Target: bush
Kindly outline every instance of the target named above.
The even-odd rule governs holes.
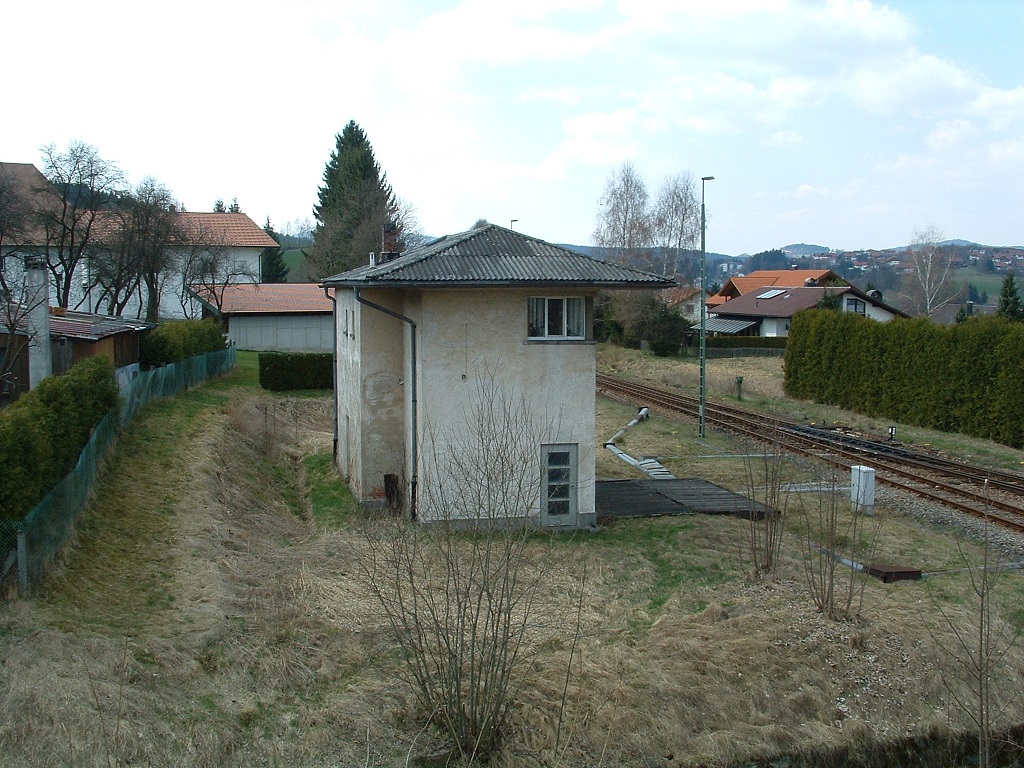
[[[716,336],[706,338],[706,347],[713,348],[733,349],[738,348],[761,348],[784,349],[787,345],[787,337],[733,336]],[[698,342],[699,325],[694,325],[691,334],[691,343],[696,346]]]
[[[0,410],[0,464],[3,468],[4,482],[0,484],[0,518],[22,519],[42,497],[74,467],[94,428],[118,404],[118,393],[112,362],[106,357],[92,356],[76,364],[65,375],[49,377],[5,409]]]
[[[259,354],[259,382],[263,388],[274,391],[284,391],[302,389],[333,389],[333,356],[329,353],[292,353],[264,352]]]
[[[140,342],[140,364],[145,369],[150,369],[198,355],[226,349],[226,338],[222,327],[212,320],[183,320],[164,323],[143,335]]]

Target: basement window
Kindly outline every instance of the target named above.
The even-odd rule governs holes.
[[[528,301],[528,336],[533,339],[584,339],[586,331],[585,312],[585,299],[581,297],[530,297]]]

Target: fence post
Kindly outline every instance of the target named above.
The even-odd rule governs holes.
[[[16,532],[17,542],[17,551],[19,590],[23,599],[29,597],[28,564],[27,547],[26,536],[23,525],[19,525]]]

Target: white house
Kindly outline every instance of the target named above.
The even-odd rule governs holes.
[[[815,307],[826,298],[837,301],[841,311],[855,313],[884,323],[898,317],[906,317],[905,313],[885,304],[877,291],[864,292],[851,285],[783,287],[769,285],[740,295],[716,306],[706,325],[707,332],[768,337],[788,337],[792,317],[799,311]]]
[[[275,240],[244,213],[214,213],[174,211],[172,215],[175,234],[173,244],[169,246],[169,266],[160,276],[160,315],[167,318],[198,317],[202,306],[188,290],[191,284],[258,283],[261,278],[261,255],[265,249],[278,246]],[[0,221],[0,267],[13,291],[25,283],[24,257],[43,258],[48,265],[54,289],[67,278],[54,252],[61,229],[52,222],[73,219],[73,215],[62,211],[60,196],[43,174],[31,164],[0,162],[0,190],[8,201],[19,201],[17,208],[12,205],[4,214],[23,209],[25,215],[17,217],[19,226],[13,227],[14,217]],[[76,256],[68,308],[109,314],[116,310],[111,308],[104,282],[111,270],[101,269],[125,225],[116,210],[106,209],[87,213],[77,212],[76,238],[83,238],[88,230],[88,245]],[[124,269],[118,276],[120,290],[129,291],[131,298],[119,315],[141,318],[145,313],[145,289],[139,285],[130,290],[131,280]],[[40,211],[49,211],[50,224],[44,226],[39,216]],[[51,297],[56,302],[57,290],[51,290]]]
[[[486,501],[474,506],[447,506],[444,498],[488,491],[513,476],[536,488],[523,508],[503,511],[500,517],[523,517],[543,526],[571,528],[595,524],[595,344],[593,340],[593,298],[599,289],[664,289],[673,284],[666,278],[600,261],[493,224],[441,238],[383,263],[373,263],[322,281],[335,290],[337,463],[358,499],[365,502],[384,499],[420,520],[489,515]],[[493,456],[487,430],[498,441],[514,443],[515,456]],[[474,440],[480,449],[456,470],[449,459],[463,459]]]

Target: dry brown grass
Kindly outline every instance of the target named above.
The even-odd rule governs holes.
[[[297,455],[330,448],[329,403],[246,396],[230,402],[199,393],[153,410],[124,440],[75,551],[39,598],[0,605],[0,765],[406,765],[408,756],[430,754],[441,748],[401,677],[402,663],[355,564],[364,541],[356,524],[317,532],[304,509]],[[564,711],[560,706],[571,645],[555,642],[538,659],[497,766],[648,766],[726,765],[767,752],[939,731],[963,724],[943,682],[955,682],[955,667],[938,645],[950,636],[933,607],[938,600],[965,626],[973,619],[962,574],[887,586],[869,581],[860,623],[835,623],[816,612],[804,590],[794,514],[779,577],[769,586],[753,584],[745,559],[746,523],[729,518],[683,517],[626,521],[554,542],[562,567],[549,582],[543,597],[550,615],[576,616],[571,598],[582,586],[581,627]],[[701,445],[692,425],[657,417],[626,433],[626,450],[661,455],[679,476],[700,476],[736,488],[744,449],[713,433]],[[881,510],[886,557],[932,569],[956,567],[960,559],[953,536]],[[598,440],[607,439],[633,416],[632,407],[601,401]],[[1024,651],[1017,647],[1007,656],[1001,680],[1014,684],[1024,673]],[[1000,608],[1009,617],[1022,597],[1017,576]],[[1001,723],[1024,719],[1024,703],[1014,698]],[[604,477],[627,474],[599,456]]]

